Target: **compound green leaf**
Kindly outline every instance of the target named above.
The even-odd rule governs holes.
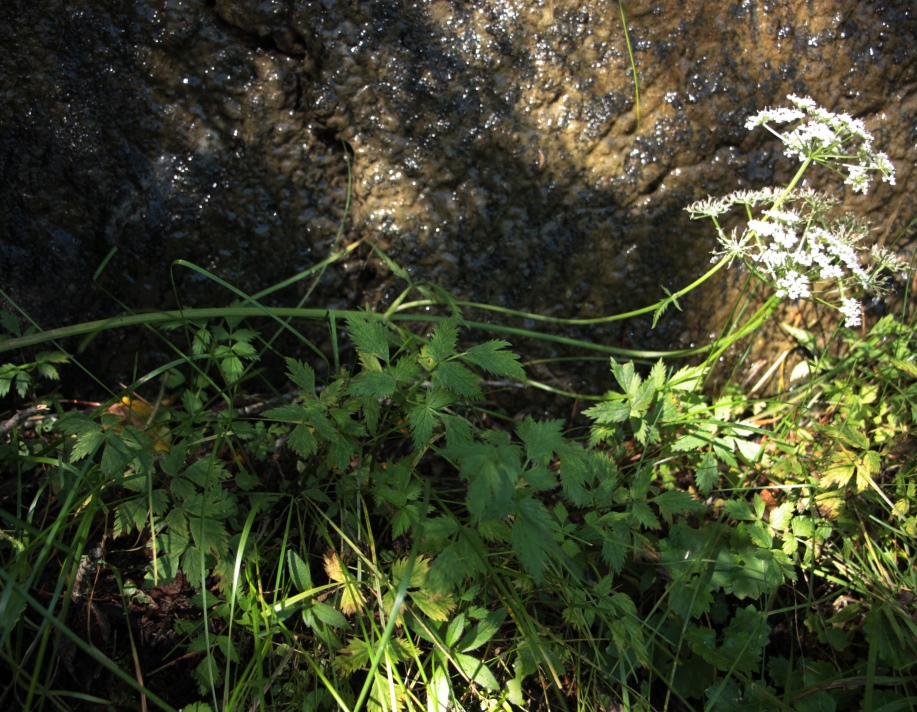
[[[358,351],[363,354],[380,358],[388,363],[389,357],[389,351],[388,336],[384,327],[376,320],[366,316],[353,314],[347,317],[347,330]]]
[[[493,340],[472,347],[462,355],[462,358],[473,363],[488,372],[494,375],[522,382],[526,380],[525,372],[519,361],[519,356],[505,349],[511,345],[507,341]]]

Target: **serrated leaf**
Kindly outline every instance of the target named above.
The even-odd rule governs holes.
[[[648,504],[644,501],[636,501],[631,504],[629,512],[633,521],[639,526],[650,529],[659,529],[661,525],[658,519],[652,511]]]
[[[856,465],[857,478],[855,487],[857,492],[862,492],[871,487],[881,493],[873,478],[881,471],[881,460],[878,452],[870,450],[861,455],[858,459]]]
[[[454,456],[458,459],[461,477],[470,481],[466,502],[474,523],[478,524],[488,520],[501,519],[509,513],[512,507],[513,494],[521,473],[521,465],[516,451],[511,446],[498,446],[488,443],[477,443],[462,448],[456,453],[450,447],[445,450],[447,457]]]
[[[276,422],[293,423],[299,423],[306,419],[309,413],[304,406],[296,404],[290,404],[267,410],[262,413],[262,418]]]
[[[451,595],[438,593],[424,589],[410,592],[411,603],[415,606],[428,618],[435,622],[444,622],[449,620],[451,614],[455,607],[455,602]]]
[[[869,441],[867,436],[850,425],[845,424],[838,427],[829,427],[824,430],[829,434],[845,444],[860,449],[867,449],[869,446]]]
[[[504,350],[510,346],[508,342],[500,340],[493,340],[472,347],[460,357],[471,362],[493,375],[503,377],[522,382],[526,380],[525,373],[517,354]]]
[[[470,423],[463,417],[440,412],[439,417],[444,427],[447,446],[451,448],[472,443],[474,438],[474,430]]]
[[[665,384],[667,374],[665,365],[662,358],[655,363],[650,372],[649,379],[652,383],[655,390],[662,390]]]
[[[231,352],[240,358],[251,359],[257,357],[257,350],[250,344],[244,341],[240,341],[233,344],[231,347]]]
[[[431,439],[436,419],[436,412],[426,404],[421,404],[408,409],[407,414],[408,422],[416,448],[420,449],[426,446]]]
[[[324,569],[331,580],[341,584],[341,590],[340,611],[346,615],[352,615],[363,608],[364,600],[351,576],[344,569],[340,559],[336,553],[330,552],[324,558]]]
[[[652,499],[652,503],[658,507],[661,515],[668,521],[675,515],[698,511],[704,509],[704,505],[697,501],[687,492],[679,490],[671,490],[662,493]]]
[[[727,500],[724,504],[725,511],[734,519],[738,521],[754,521],[756,518],[750,504],[745,499],[738,499],[734,500]]]
[[[457,341],[457,319],[454,317],[450,317],[445,320],[436,326],[428,344],[424,349],[425,355],[432,359],[434,363],[440,363],[454,355]]]
[[[626,400],[615,400],[600,403],[584,411],[584,415],[593,419],[598,423],[617,423],[625,421],[630,417],[631,411],[631,406]]]
[[[704,494],[711,492],[718,482],[719,478],[719,473],[716,460],[711,452],[706,452],[695,474],[695,482],[699,491]]]
[[[78,461],[95,452],[100,445],[104,442],[105,438],[101,425],[79,413],[70,413],[63,416],[57,426],[65,434],[76,438],[71,453],[71,457],[74,461]]]
[[[909,361],[905,361],[900,359],[893,358],[889,361],[895,368],[914,378],[917,378],[917,364]]]
[[[200,487],[205,487],[212,483],[226,479],[228,475],[223,463],[211,457],[205,457],[191,463],[181,475],[190,480]]]
[[[434,560],[432,564],[426,580],[426,585],[433,590],[444,593],[451,593],[465,577],[465,568],[454,543],[449,543]]]
[[[377,357],[387,362],[389,358],[389,351],[388,336],[386,330],[378,321],[362,315],[352,314],[347,317],[347,330],[358,351],[364,354]]]
[[[556,475],[546,467],[542,465],[536,465],[526,470],[522,473],[524,480],[536,491],[547,491],[556,488],[558,484],[558,480]]]
[[[211,520],[218,520],[225,519],[236,513],[237,507],[235,496],[221,487],[215,487],[201,493],[197,493],[186,498],[182,503],[182,510],[190,516],[196,516]]]
[[[555,455],[566,449],[569,443],[564,437],[562,433],[564,422],[560,420],[535,421],[531,416],[527,416],[516,428],[517,434],[524,444],[527,459],[531,462],[543,465],[548,465]]]
[[[39,363],[38,368],[39,374],[44,378],[51,380],[59,380],[60,377],[57,368],[51,364],[47,363]]]
[[[347,393],[360,397],[379,399],[388,398],[394,393],[397,384],[393,375],[388,371],[364,371],[352,380],[347,389]]]
[[[304,424],[299,424],[292,430],[287,439],[287,444],[296,454],[305,459],[317,452],[318,444],[309,427]]]
[[[216,520],[194,516],[186,509],[189,530],[193,541],[200,551],[213,553],[215,556],[219,557],[226,553],[229,536],[226,529],[222,523]]]
[[[244,366],[241,360],[236,356],[223,357],[219,362],[219,368],[227,385],[232,385],[241,378],[244,372]]]
[[[701,450],[710,444],[711,440],[710,436],[706,434],[688,432],[678,437],[671,446],[672,450],[678,452],[684,452]]]
[[[536,583],[540,582],[543,575],[546,561],[550,554],[553,537],[550,514],[542,503],[531,498],[526,498],[517,503],[515,520],[512,525],[511,540],[514,552],[522,565],[532,576]]]
[[[447,389],[461,397],[473,400],[480,399],[483,395],[479,385],[480,380],[478,376],[461,364],[455,361],[441,362],[433,373],[432,380],[435,385]]]
[[[294,384],[303,391],[311,395],[315,393],[315,373],[311,366],[301,361],[288,357],[286,359],[287,369],[287,375]]]
[[[415,357],[412,353],[410,356],[400,358],[395,364],[392,372],[396,382],[401,385],[407,385],[413,383],[418,376],[420,370],[416,362]]]
[[[819,478],[819,486],[823,489],[829,489],[832,485],[836,485],[841,488],[845,488],[849,483],[855,472],[855,466],[853,462],[836,459],[824,470]]]
[[[611,363],[612,372],[615,378],[625,395],[633,396],[636,392],[642,382],[641,377],[636,374],[633,362],[628,362],[622,365],[612,358]]]

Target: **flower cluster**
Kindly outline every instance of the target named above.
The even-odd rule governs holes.
[[[739,259],[760,277],[775,287],[777,296],[796,300],[816,296],[824,303],[829,295],[837,293],[835,304],[849,328],[862,324],[861,304],[848,293],[870,291],[880,294],[888,288],[884,273],[903,271],[907,266],[892,253],[877,246],[868,251],[858,243],[869,233],[868,226],[848,215],[838,219],[829,219],[828,214],[837,204],[832,198],[807,188],[794,189],[810,161],[831,166],[840,165],[848,169],[848,181],[857,190],[865,191],[871,172],[878,171],[887,182],[894,183],[894,168],[884,154],[874,152],[871,147],[872,138],[861,121],[844,114],[834,114],[817,107],[811,99],[789,96],[795,107],[763,111],[747,121],[749,129],[762,125],[781,137],[789,154],[801,156],[804,163],[787,189],[769,188],[752,191],[739,191],[720,199],[707,198],[687,207],[693,218],[708,217],[713,221],[719,236],[720,248],[714,252],[714,261]],[[744,230],[726,235],[718,219],[739,206],[744,207],[748,220]],[[767,122],[788,123],[803,119],[809,120],[785,135],[774,131]],[[859,142],[859,152],[851,158],[843,147],[854,140]],[[856,167],[843,163],[853,157],[860,161]]]
[[[847,170],[846,184],[851,185],[856,192],[867,192],[871,172],[881,172],[883,181],[895,185],[895,169],[885,153],[873,151],[872,144],[874,138],[861,120],[853,118],[846,113],[836,114],[819,107],[811,98],[789,95],[788,98],[795,108],[766,109],[748,118],[745,126],[750,130],[762,125],[784,143],[787,155],[797,157],[802,161],[812,160],[824,165],[835,163]],[[781,124],[802,122],[793,130],[782,133],[773,128],[770,124]]]

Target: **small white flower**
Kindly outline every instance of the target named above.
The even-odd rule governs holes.
[[[778,225],[773,233],[773,238],[777,243],[786,248],[790,248],[797,242],[798,238],[795,232],[792,228]]]
[[[780,210],[772,209],[764,212],[766,216],[776,221],[790,225],[798,224],[801,220],[799,213],[794,210]]]
[[[808,278],[790,269],[783,278],[777,280],[776,285],[778,287],[777,296],[782,297],[786,296],[793,300],[810,296]]]
[[[776,268],[786,265],[789,256],[788,253],[781,251],[772,243],[768,248],[760,252],[753,257],[753,262],[763,265],[762,270],[770,274],[774,274]]]
[[[818,108],[816,102],[809,97],[800,97],[796,95],[790,94],[787,98],[798,107],[810,111],[814,110]]]
[[[896,185],[895,176],[895,168],[885,153],[880,152],[875,154],[874,159],[875,166],[883,175],[883,181],[892,185]]]
[[[848,171],[848,176],[845,180],[845,184],[853,186],[854,192],[867,193],[869,185],[869,178],[868,169],[862,165],[847,165]]]
[[[685,209],[691,214],[692,218],[708,217],[713,218],[717,217],[730,211],[733,206],[728,202],[728,198],[719,200],[709,197],[691,204]]]
[[[838,308],[845,317],[845,327],[854,327],[860,325],[862,312],[860,303],[856,299],[848,298],[842,298],[842,305]]]
[[[745,123],[746,129],[751,130],[768,122],[779,123],[787,123],[801,119],[805,117],[804,113],[800,111],[786,108],[780,108],[776,109],[766,109],[748,118]]]
[[[832,150],[841,143],[841,139],[829,125],[822,123],[808,123],[782,136],[782,140],[786,146],[786,153],[791,156],[797,156],[802,162],[810,155],[820,150]]]

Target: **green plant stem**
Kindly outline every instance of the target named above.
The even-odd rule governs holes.
[[[0,342],[1,353],[71,337],[91,334],[111,329],[171,323],[184,323],[202,319],[236,317],[263,317],[268,314],[274,317],[290,317],[314,320],[341,319],[354,315],[381,319],[381,316],[353,310],[305,309],[301,308],[232,306],[220,308],[205,308],[131,314],[48,330]],[[465,321],[468,327],[480,330],[537,339],[632,358],[675,358],[701,354],[710,350],[710,345],[696,348],[667,351],[624,349],[531,330],[473,321]],[[391,321],[404,322],[440,322],[448,317],[425,314],[396,314],[391,316]]]

